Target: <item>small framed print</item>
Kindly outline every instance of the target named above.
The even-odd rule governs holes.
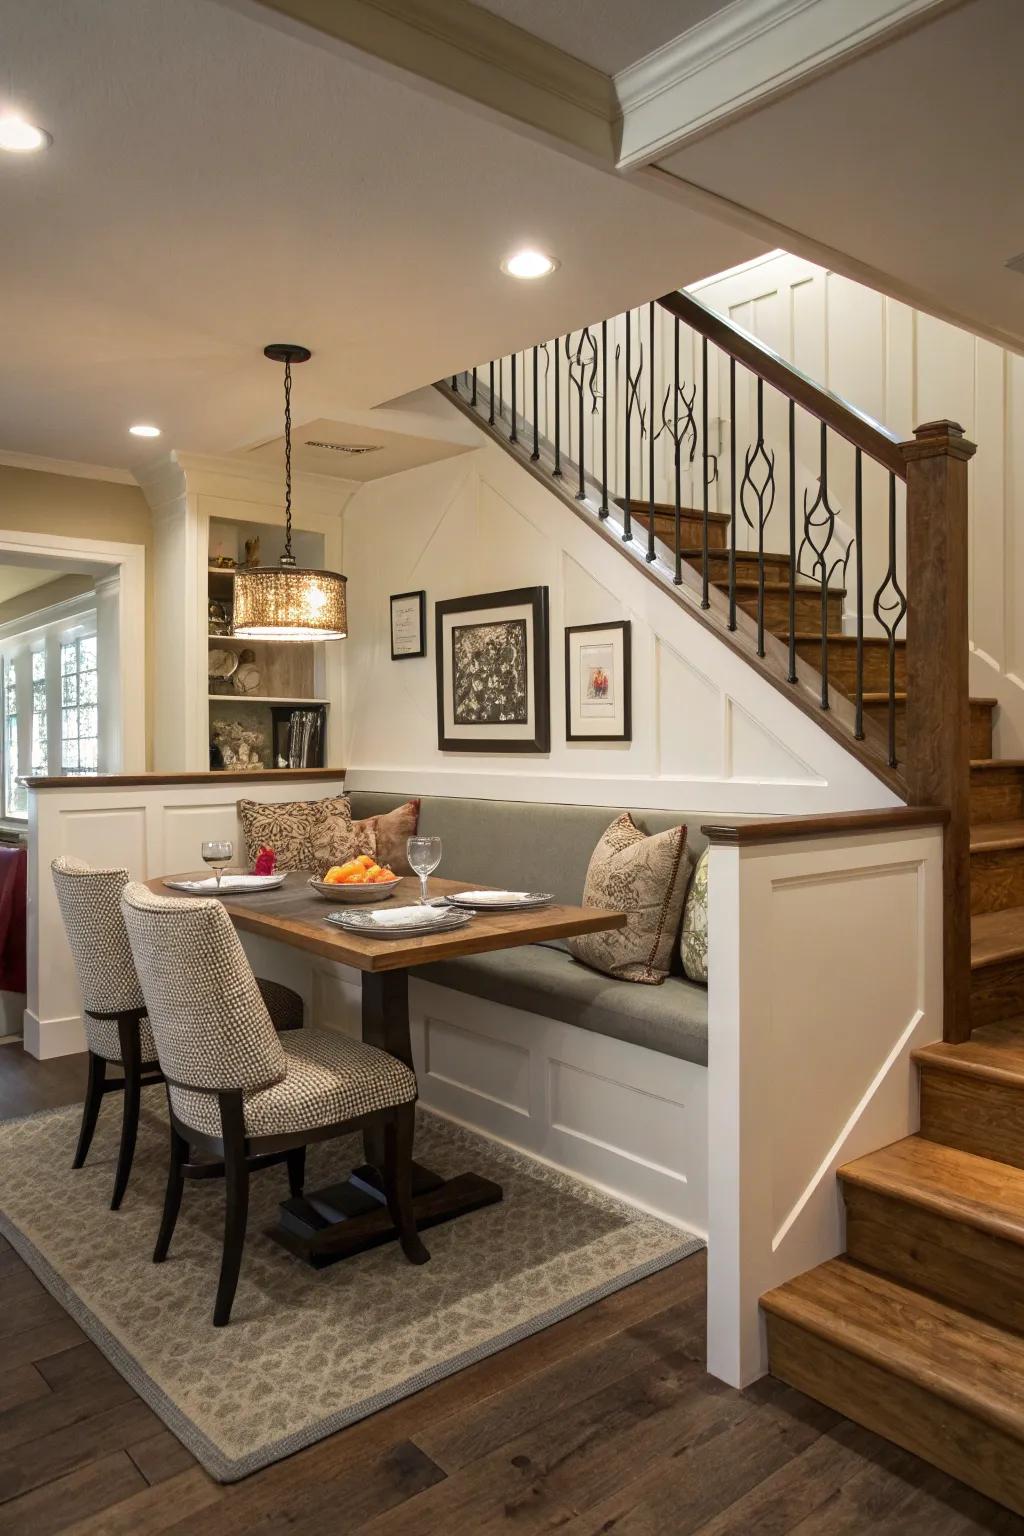
[[[566,737],[568,741],[631,741],[631,625],[628,620],[603,624],[567,627],[565,633]]]
[[[424,590],[390,596],[391,660],[421,658],[426,655],[426,628],[425,624],[426,596]]]
[[[548,588],[533,587],[436,602],[435,609],[438,729],[439,751],[514,752],[548,752],[550,748],[548,625]]]

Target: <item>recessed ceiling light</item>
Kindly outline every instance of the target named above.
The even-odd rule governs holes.
[[[148,424],[134,424],[129,429],[131,435],[144,438],[155,438],[161,436],[161,429],[154,425]]]
[[[549,275],[558,267],[559,261],[537,250],[528,248],[513,253],[501,263],[501,269],[508,275],[521,279],[535,279]]]
[[[44,130],[29,123],[16,114],[6,113],[0,115],[0,149],[14,153],[28,153],[45,148],[52,143],[52,136]]]

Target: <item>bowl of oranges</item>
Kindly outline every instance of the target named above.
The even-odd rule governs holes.
[[[364,854],[329,868],[321,879],[311,878],[308,883],[318,894],[328,900],[353,903],[366,903],[389,897],[401,881],[388,866],[380,866],[372,856]]]

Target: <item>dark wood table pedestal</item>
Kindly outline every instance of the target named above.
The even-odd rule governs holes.
[[[384,1160],[377,1134],[367,1129],[363,1136],[365,1163],[354,1169],[345,1180],[282,1202],[280,1221],[267,1235],[317,1269],[396,1239],[398,1234],[388,1212],[379,1168]],[[365,1042],[387,1051],[412,1067],[407,970],[362,973],[362,1035]],[[470,1171],[447,1179],[415,1162],[413,1166],[414,1213],[420,1232],[499,1201],[503,1198],[501,1186]]]

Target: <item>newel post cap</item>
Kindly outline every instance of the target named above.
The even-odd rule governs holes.
[[[900,444],[906,461],[943,456],[948,456],[967,461],[976,453],[976,445],[964,436],[964,428],[957,422],[946,418],[921,424],[915,428],[913,438]]]

